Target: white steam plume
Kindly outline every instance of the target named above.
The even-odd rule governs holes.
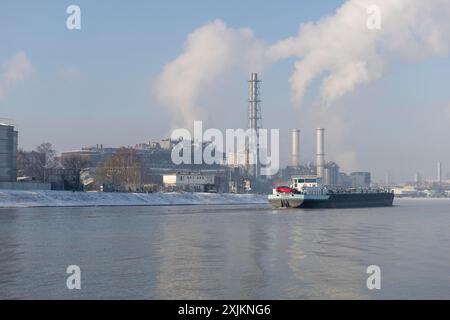
[[[350,0],[341,6],[334,15],[323,19],[315,23],[308,23],[301,26],[298,36],[281,41],[271,48],[272,55],[280,58],[294,56],[301,58],[295,65],[295,70],[290,80],[293,92],[293,99],[296,104],[301,104],[307,86],[317,77],[324,75],[321,85],[321,97],[327,104],[331,103],[336,99],[350,92],[358,85],[367,83],[381,77],[385,67],[391,58],[403,58],[413,61],[422,59],[432,56],[445,56],[448,52],[450,40],[450,2],[446,0],[430,0],[426,1],[418,0]],[[380,8],[381,18],[381,30],[369,30],[366,25],[368,17],[367,8],[375,4]]]
[[[212,83],[215,78],[220,77],[234,67],[242,68],[247,71],[261,71],[277,61],[291,57],[298,58],[292,75],[289,81],[292,89],[292,98],[294,105],[301,105],[306,90],[314,79],[321,79],[320,97],[326,105],[351,92],[358,86],[380,78],[392,59],[404,59],[410,62],[418,61],[430,57],[448,55],[450,40],[450,0],[348,0],[332,15],[315,22],[301,24],[298,35],[280,41],[271,45],[255,38],[250,30],[229,28],[219,20],[209,23],[190,34],[188,38],[182,54],[164,67],[156,83],[156,97],[161,105],[171,109],[175,124],[182,125],[192,124],[192,120],[201,117],[202,108],[197,105],[200,93],[208,91],[206,87]],[[369,30],[366,25],[368,17],[367,8],[372,5],[378,5],[381,13],[381,30]]]
[[[20,52],[15,55],[3,65],[3,70],[0,76],[0,100],[4,99],[11,88],[16,84],[24,80],[30,76],[33,72],[33,66],[30,60],[26,56],[25,52]]]
[[[265,57],[266,45],[263,41],[255,39],[250,29],[229,29],[220,19],[207,24],[190,34],[184,46],[184,52],[173,61],[166,65],[159,76],[156,85],[156,97],[159,102],[170,109],[173,117],[174,125],[192,126],[194,120],[202,118],[202,110],[198,105],[198,100],[200,93],[206,91],[216,78],[221,76],[232,68],[238,68],[246,70],[262,70],[267,63]]]

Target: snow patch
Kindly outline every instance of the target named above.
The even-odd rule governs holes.
[[[0,190],[0,207],[6,208],[21,207],[67,207],[90,206],[151,206],[174,205],[219,205],[228,204],[232,205],[243,204],[267,204],[267,197],[263,195],[222,194],[202,193],[152,193],[148,194],[138,193],[112,193],[90,192],[51,191],[43,190],[29,191],[17,190]]]

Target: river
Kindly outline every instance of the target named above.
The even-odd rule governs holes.
[[[383,208],[316,210],[275,210],[265,205],[235,205],[136,207],[28,208],[0,209],[0,298],[5,299],[398,299],[450,299],[450,200],[417,200],[395,199],[395,207]],[[66,285],[68,265],[78,265],[81,271],[81,290],[69,290]],[[369,265],[378,265],[381,271],[381,289],[369,290],[365,284],[370,275],[365,272]]]

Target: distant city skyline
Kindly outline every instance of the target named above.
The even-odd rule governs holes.
[[[282,166],[290,163],[291,129],[300,128],[300,159],[302,163],[315,160],[315,127],[325,127],[326,161],[335,161],[346,171],[371,171],[374,180],[382,181],[388,171],[394,181],[414,180],[414,174],[420,171],[425,179],[436,177],[436,164],[441,161],[443,178],[450,169],[450,149],[446,147],[450,131],[450,63],[448,56],[450,41],[450,4],[444,0],[418,1],[399,0],[394,7],[386,0],[313,1],[241,2],[237,1],[217,2],[194,0],[190,1],[157,1],[134,3],[76,1],[82,12],[81,30],[66,29],[66,8],[74,2],[29,2],[4,1],[0,6],[0,37],[2,41],[0,55],[0,118],[14,118],[19,128],[19,148],[30,149],[45,141],[51,142],[59,152],[97,144],[112,146],[133,145],[170,136],[171,130],[201,118],[210,128],[245,128],[247,116],[247,82],[250,72],[260,72],[262,81],[262,123],[265,128],[280,128]],[[371,3],[381,7],[382,30],[345,29],[341,21],[365,21],[367,17],[365,9]]]

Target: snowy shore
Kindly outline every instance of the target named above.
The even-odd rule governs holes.
[[[0,190],[0,208],[33,207],[67,207],[96,206],[152,206],[175,205],[221,205],[226,204],[230,205],[247,204],[267,204],[267,197],[263,195],[218,194],[206,193],[153,193],[149,194],[133,193],[111,193],[89,192],[49,191],[40,190],[32,191],[4,190]]]

